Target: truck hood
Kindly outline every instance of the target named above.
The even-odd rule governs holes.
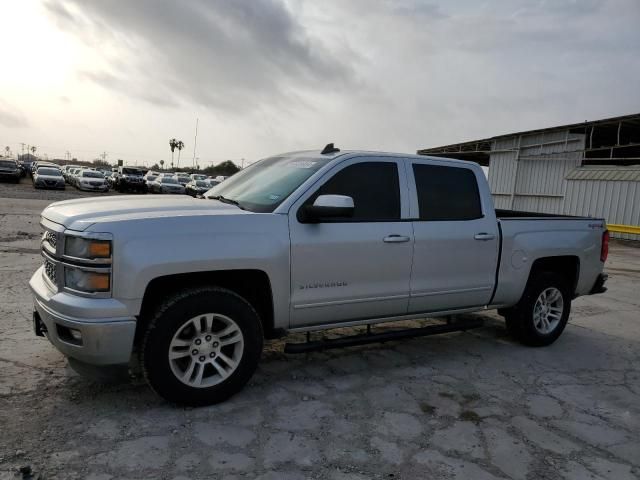
[[[123,221],[162,217],[197,216],[226,215],[233,214],[250,214],[251,212],[244,211],[233,205],[223,203],[215,200],[203,199],[197,199],[183,195],[144,196],[128,195],[113,196],[72,200],[53,203],[43,211],[42,216],[48,220],[62,225],[71,230],[83,231],[94,224],[106,222]]]

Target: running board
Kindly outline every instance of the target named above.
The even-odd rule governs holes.
[[[324,339],[311,341],[309,333],[307,333],[307,341],[302,343],[285,343],[284,352],[292,354],[355,346],[403,339],[407,338],[420,337],[467,330],[483,326],[484,322],[482,318],[470,318],[460,321],[443,324],[430,325],[423,327],[389,331],[378,333],[370,333],[370,325],[367,325],[367,333],[348,336],[331,339]]]

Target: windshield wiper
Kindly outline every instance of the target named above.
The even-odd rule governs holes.
[[[246,210],[243,206],[242,207],[238,201],[233,199],[227,198],[221,195],[217,195],[215,196],[211,196],[208,198],[220,201],[224,203],[230,204],[234,205],[243,210]]]

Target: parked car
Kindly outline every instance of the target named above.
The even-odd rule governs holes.
[[[50,166],[39,166],[36,170],[33,176],[33,184],[36,189],[42,188],[61,189],[65,189],[65,182],[60,169]]]
[[[21,170],[18,165],[17,161],[10,159],[0,159],[0,180],[9,181],[16,183],[19,183],[22,175]]]
[[[181,185],[175,177],[164,176],[160,176],[154,180],[149,183],[149,191],[152,193],[177,194],[185,194],[185,187]]]
[[[79,166],[71,165],[67,165],[62,167],[62,173],[66,183],[70,183],[70,171],[76,168],[80,168]]]
[[[78,174],[76,178],[76,185],[79,190],[86,191],[98,191],[105,192],[109,190],[109,183],[106,181],[102,172],[95,170],[83,169]]]
[[[28,158],[24,160],[19,160],[23,169],[25,173],[31,175],[32,169],[31,171],[33,161],[29,158]]]
[[[107,171],[104,176],[109,186],[109,188],[114,188],[114,181],[115,173],[110,171]]]
[[[190,175],[186,174],[179,173],[175,175],[175,177],[180,185],[184,186],[183,187],[187,185],[191,180]]]
[[[212,188],[209,183],[203,180],[193,180],[185,185],[185,193],[195,198],[198,195],[202,195]]]
[[[147,192],[147,186],[143,178],[145,170],[139,167],[123,166],[119,166],[114,179],[114,190],[121,192],[131,191],[138,192]]]
[[[111,365],[128,363],[134,351],[139,353],[143,375],[157,393],[174,402],[197,405],[221,402],[243,388],[259,364],[264,339],[292,333],[495,309],[506,318],[508,331],[524,344],[541,347],[553,343],[565,329],[574,297],[604,292],[606,276],[602,271],[608,254],[608,234],[604,219],[494,210],[491,192],[481,167],[475,163],[416,155],[340,151],[329,144],[324,150],[280,155],[257,162],[210,190],[203,200],[177,196],[141,199],[78,200],[51,204],[42,212],[44,263],[29,281],[35,300],[34,323],[36,334],[45,329],[49,340],[75,364]],[[469,329],[482,323],[480,317],[416,329],[375,332],[365,335],[287,344],[284,351],[297,352]]]
[[[149,170],[144,176],[144,181],[147,188],[147,192],[149,189],[149,183],[156,179],[160,174],[161,173],[157,172]]]
[[[27,169],[22,161],[18,161],[17,164],[20,171],[20,177],[23,178],[26,176],[27,170]]]
[[[221,182],[215,180],[210,178],[208,178],[204,181],[209,185],[209,188],[212,188],[217,185],[221,183]]]
[[[195,180],[206,180],[207,178],[207,176],[203,174],[190,174],[189,176],[192,181]]]
[[[76,186],[76,182],[78,173],[83,169],[79,167],[75,167],[77,168],[73,168],[69,169],[67,176],[67,183],[68,183],[73,186]]]

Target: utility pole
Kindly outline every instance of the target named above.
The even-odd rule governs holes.
[[[106,161],[107,153],[105,150],[100,156],[105,163]]]
[[[199,120],[197,117],[196,122],[195,131],[194,142],[193,161],[193,166],[195,166],[196,160],[196,150],[197,142],[198,124]]]

